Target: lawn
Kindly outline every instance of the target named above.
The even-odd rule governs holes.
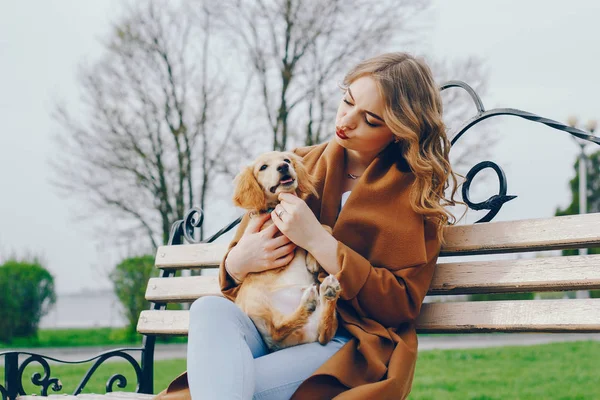
[[[66,347],[89,346],[105,346],[118,347],[130,345],[139,345],[142,341],[142,335],[136,334],[133,336],[128,335],[126,328],[97,327],[86,329],[47,329],[39,330],[36,337],[19,338],[15,338],[9,343],[0,342],[0,349],[34,348],[37,347]],[[157,342],[162,343],[186,343],[187,337],[166,337],[164,338],[157,338]]]
[[[417,364],[411,399],[471,399],[475,400],[504,399],[600,399],[600,372],[597,366],[597,361],[600,357],[600,342],[583,341],[581,342],[561,343],[524,347],[511,347],[454,351],[434,351],[420,352]]]
[[[561,343],[524,347],[511,347],[463,350],[425,351],[420,353],[410,399],[471,399],[475,400],[502,399],[585,399],[600,398],[600,376],[597,366],[597,361],[600,357],[600,342],[584,341],[583,342]],[[133,370],[128,364],[111,363],[100,367],[83,393],[95,393],[104,392],[104,385],[111,375],[117,372],[124,374],[133,386]],[[157,392],[166,386],[170,380],[185,369],[185,360],[170,360],[155,362],[155,388]],[[64,386],[64,392],[72,392],[85,373],[87,367],[79,366],[53,366],[52,377],[59,377]],[[24,376],[30,376],[36,370],[42,372],[40,368],[29,366]],[[29,383],[25,388],[30,393],[35,393],[34,387]],[[133,390],[133,388],[120,389],[115,386],[115,390]],[[0,376],[4,375],[0,367]]]

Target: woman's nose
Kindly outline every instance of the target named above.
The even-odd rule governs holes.
[[[343,127],[350,130],[355,129],[356,125],[355,119],[353,115],[349,113],[347,113],[340,118],[338,125],[339,127]]]

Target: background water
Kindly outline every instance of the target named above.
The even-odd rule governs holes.
[[[40,323],[40,328],[78,328],[101,327],[120,327],[126,325],[126,320],[122,314],[122,307],[119,301],[111,290],[105,290],[92,292],[88,291],[79,293],[57,295],[57,299],[56,303],[48,315],[44,316]]]

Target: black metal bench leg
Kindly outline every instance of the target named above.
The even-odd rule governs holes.
[[[139,392],[147,394],[153,394],[153,378],[154,356],[155,345],[156,337],[152,336],[144,335],[143,340],[143,349],[141,357],[142,379]]]
[[[6,393],[2,392],[3,400],[6,400],[6,396],[11,400],[15,400],[19,394],[18,359],[18,353],[10,353],[5,355],[5,387]]]

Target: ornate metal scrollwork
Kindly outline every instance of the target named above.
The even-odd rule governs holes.
[[[517,196],[506,196],[507,185],[505,175],[501,167],[490,161],[486,161],[478,164],[469,171],[462,189],[463,199],[470,209],[477,210],[489,210],[491,211],[475,223],[491,221],[497,214],[500,210],[503,204],[515,198]],[[499,108],[486,111],[482,101],[473,88],[464,82],[455,80],[446,83],[440,87],[440,91],[454,87],[458,87],[464,89],[470,96],[474,103],[477,110],[477,114],[463,124],[458,130],[456,134],[451,141],[451,147],[463,136],[466,131],[478,123],[489,118],[502,115],[511,115],[520,117],[535,122],[543,124],[558,130],[565,131],[578,138],[598,144],[600,144],[600,138],[589,133],[581,130],[541,116],[521,110],[509,108]],[[471,183],[475,175],[485,168],[491,168],[496,171],[500,185],[500,194],[492,196],[483,202],[477,203],[472,203],[468,196]]]
[[[138,383],[136,387],[136,393],[139,389],[142,373],[140,365],[138,363],[132,356],[125,352],[127,350],[133,350],[131,349],[118,349],[116,350],[108,351],[88,360],[84,361],[85,362],[96,360],[94,364],[89,368],[86,374],[74,392],[74,395],[78,395],[83,389],[96,369],[108,359],[115,357],[119,357],[124,359],[130,363],[134,369]],[[123,389],[127,384],[126,378],[120,374],[115,374],[109,378],[106,384],[107,392],[112,392],[114,383],[115,381],[119,381],[118,386]],[[143,349],[134,349],[138,351]]]
[[[2,396],[2,400],[7,400],[8,398],[8,392],[5,388],[4,386],[0,385],[0,395]]]
[[[217,232],[207,239],[203,240],[196,240],[194,237],[194,230],[199,228],[202,224],[204,219],[203,210],[199,207],[192,207],[186,214],[182,220],[179,220],[173,223],[171,227],[168,245],[181,244],[181,237],[183,236],[188,243],[211,243],[219,237],[230,230],[241,222],[242,216],[241,216]]]
[[[462,194],[464,202],[473,210],[491,210],[485,216],[476,222],[477,223],[491,221],[500,210],[503,204],[517,197],[513,195],[506,195],[507,191],[506,178],[502,169],[495,163],[489,161],[485,161],[479,163],[470,170],[466,177],[466,180],[462,187]],[[500,184],[499,193],[482,202],[474,203],[470,200],[469,193],[470,187],[475,175],[486,168],[492,168],[497,174]]]
[[[73,393],[74,396],[80,394],[97,368],[107,360],[114,357],[122,358],[131,364],[136,374],[137,381],[136,392],[139,391],[142,381],[142,370],[138,362],[126,351],[143,351],[143,348],[123,348],[105,352],[89,359],[77,361],[66,361],[47,356],[26,352],[7,352],[0,355],[13,356],[15,367],[18,355],[25,355],[29,356],[18,366],[17,373],[13,378],[11,382],[6,383],[14,388],[10,392],[20,395],[25,395],[26,393],[23,387],[23,376],[26,368],[32,363],[38,363],[43,369],[43,375],[36,371],[31,378],[31,382],[36,386],[41,387],[40,394],[47,397],[49,387],[55,392],[62,390],[62,384],[58,378],[51,378],[51,370],[48,361],[52,361],[65,364],[80,364],[95,361],[90,367]],[[106,384],[106,391],[111,393],[116,382],[119,388],[125,388],[127,384],[126,378],[120,374],[115,374],[109,378]],[[0,392],[3,400],[9,399],[9,389],[0,385]]]
[[[22,377],[25,369],[30,363],[37,362],[42,366],[44,371],[44,377],[38,372],[34,373],[31,378],[31,382],[36,386],[41,386],[41,396],[48,396],[48,389],[51,385],[53,391],[57,392],[62,389],[62,385],[58,378],[50,378],[50,367],[47,361],[41,355],[32,355],[24,361],[19,368],[18,372],[19,380],[19,393],[26,394],[22,385]]]
[[[109,379],[106,384],[106,392],[109,393],[113,391],[113,386],[116,381],[119,388],[125,388],[127,384],[127,380],[123,375],[119,374],[113,374]]]

